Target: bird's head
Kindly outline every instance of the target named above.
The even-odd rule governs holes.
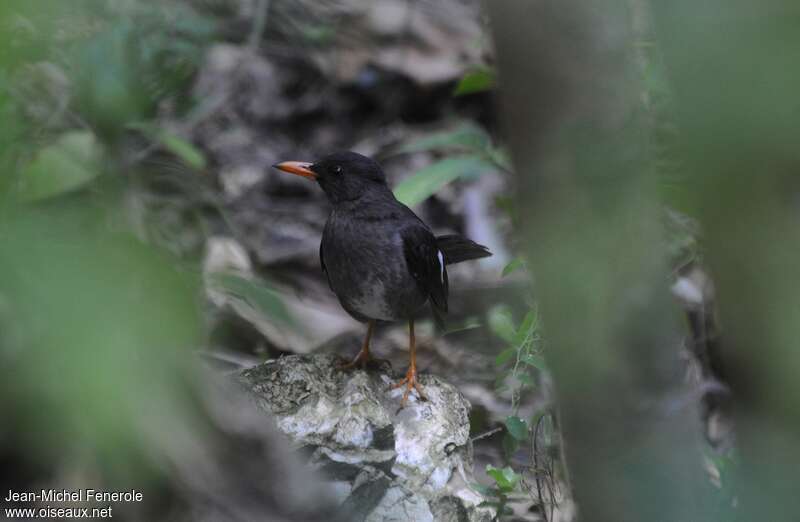
[[[329,155],[314,163],[294,161],[286,161],[273,165],[279,170],[312,179],[317,181],[332,203],[356,200],[369,190],[376,188],[387,189],[387,184],[384,172],[378,163],[369,158],[354,152],[338,152]]]

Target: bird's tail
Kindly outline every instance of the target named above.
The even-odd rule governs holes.
[[[437,246],[442,253],[446,264],[448,265],[470,260],[488,257],[492,255],[488,248],[460,235],[454,234],[437,236]]]

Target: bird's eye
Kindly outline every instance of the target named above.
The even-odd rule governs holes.
[[[342,173],[342,167],[338,165],[337,165],[332,168],[333,173],[338,175]]]

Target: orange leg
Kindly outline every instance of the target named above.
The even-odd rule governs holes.
[[[369,346],[375,322],[371,320],[368,324],[368,328],[363,345],[360,351],[357,355],[351,362],[340,365],[339,368],[344,370],[346,369],[350,369],[358,365],[362,368],[366,368],[367,364],[371,359],[369,350]]]
[[[401,403],[401,407],[405,407],[409,395],[412,389],[415,389],[422,400],[427,400],[420,384],[417,379],[416,360],[416,346],[414,328],[414,320],[409,320],[409,339],[410,361],[410,365],[405,377],[400,381],[392,386],[391,389],[395,389],[405,385],[406,387]]]

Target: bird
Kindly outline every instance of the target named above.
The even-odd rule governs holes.
[[[427,398],[420,383],[417,368],[414,320],[428,302],[438,324],[448,309],[449,284],[446,265],[491,256],[489,249],[458,234],[437,236],[412,210],[397,199],[388,185],[384,169],[373,159],[351,151],[331,153],[315,162],[285,161],[273,165],[277,170],[315,180],[331,203],[331,210],[323,229],[319,252],[321,267],[333,292],[346,312],[356,320],[368,324],[361,350],[351,362],[340,366],[347,370],[358,365],[365,367],[370,360],[370,342],[376,322],[408,321],[409,330],[409,366],[404,378],[393,385],[392,389],[405,387],[400,407],[405,407],[410,393],[415,390],[421,401]]]

